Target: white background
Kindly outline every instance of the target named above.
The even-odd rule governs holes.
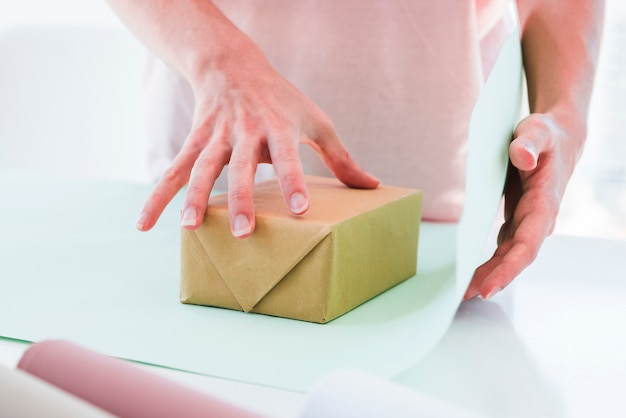
[[[604,40],[590,118],[590,130],[585,152],[575,172],[565,197],[556,231],[556,233],[596,237],[626,239],[626,132],[626,128],[621,121],[626,110],[626,49],[622,48],[626,40],[626,3],[619,0],[607,0],[607,15]],[[63,23],[123,27],[103,0],[24,0],[20,1],[0,0],[0,29],[8,26],[35,23]]]

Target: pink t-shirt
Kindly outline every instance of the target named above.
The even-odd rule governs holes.
[[[344,144],[358,163],[386,184],[422,189],[424,193],[423,219],[433,221],[457,221],[463,208],[465,163],[470,115],[478,95],[504,40],[513,28],[510,0],[439,1],[367,0],[270,0],[214,0],[215,4],[242,30],[258,43],[276,69],[299,88],[331,117]],[[151,165],[157,174],[165,168],[184,140],[190,126],[194,98],[186,83],[164,67],[152,64],[147,80],[149,137],[152,142]],[[306,173],[329,175],[328,171],[311,148],[302,145],[301,154]]]

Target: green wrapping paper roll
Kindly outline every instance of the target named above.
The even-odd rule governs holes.
[[[0,366],[0,417],[69,417],[102,418],[114,417],[108,413],[80,399],[25,372]]]

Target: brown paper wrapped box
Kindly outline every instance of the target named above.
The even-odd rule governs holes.
[[[276,179],[255,185],[256,230],[248,239],[237,239],[231,235],[228,217],[226,195],[212,196],[202,225],[196,231],[182,230],[181,273],[181,299],[183,303],[213,306],[321,323],[327,322],[345,313],[415,274],[417,262],[417,247],[421,212],[422,192],[414,190],[385,186],[372,190],[350,189],[334,179],[318,177],[306,177],[311,207],[304,215],[294,216],[288,210]]]

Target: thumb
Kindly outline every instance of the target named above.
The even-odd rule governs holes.
[[[536,168],[538,161],[538,152],[535,145],[530,141],[522,139],[516,139],[509,145],[509,153],[511,161],[515,167],[522,171],[528,171]]]
[[[322,140],[308,142],[313,147],[336,178],[348,186],[354,188],[372,189],[379,186],[380,180],[370,174],[357,164],[336,135]]]
[[[515,167],[522,171],[528,171],[536,168],[540,154],[544,152],[549,145],[550,138],[549,129],[545,122],[537,119],[531,115],[519,123],[515,131],[514,138],[509,147],[509,153],[511,161]]]
[[[322,157],[325,161],[328,167],[337,178],[346,185],[353,188],[371,189],[379,187],[380,180],[370,174],[357,164],[346,150],[337,149],[337,152],[331,152]]]

